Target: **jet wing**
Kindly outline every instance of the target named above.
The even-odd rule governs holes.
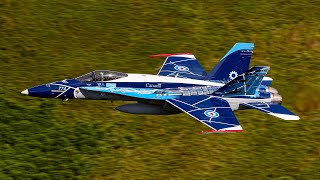
[[[261,103],[242,103],[240,104],[250,108],[259,110],[270,115],[286,120],[298,120],[300,119],[299,116],[296,115],[279,104]]]
[[[162,67],[158,73],[158,75],[163,76],[186,78],[202,80],[207,74],[194,55],[190,54],[179,54],[175,55],[169,55],[166,59]]]
[[[240,132],[243,130],[241,126],[237,120],[228,102],[218,97],[205,95],[200,96],[181,96],[176,99],[165,100],[186,113],[204,124],[213,129],[209,131],[202,131],[203,134],[211,133],[230,132]]]

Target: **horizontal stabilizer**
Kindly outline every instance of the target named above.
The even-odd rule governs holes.
[[[296,115],[279,104],[260,103],[241,103],[241,105],[243,105],[247,107],[252,109],[256,109],[273,116],[286,120],[298,120],[300,119],[299,116]]]

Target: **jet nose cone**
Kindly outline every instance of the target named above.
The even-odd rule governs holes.
[[[28,95],[28,89],[27,89],[23,91],[22,90],[21,94]]]

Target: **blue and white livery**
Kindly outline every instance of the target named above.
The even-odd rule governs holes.
[[[271,87],[272,79],[265,76],[270,68],[265,66],[256,66],[249,68],[251,58],[254,45],[253,43],[236,43],[230,50],[211,71],[207,74],[195,57],[190,53],[155,55],[156,57],[165,55],[166,59],[157,75],[123,73],[106,70],[96,70],[79,77],[45,84],[27,89],[20,93],[31,96],[47,98],[58,98],[63,100],[74,99],[88,99],[134,101],[135,103],[127,104],[117,107],[119,111],[136,114],[147,114],[160,115],[175,114],[183,112],[209,127],[211,130],[202,132],[203,134],[214,133],[241,132],[243,129],[233,112],[234,110],[254,109],[285,120],[299,120],[298,116],[281,106],[282,99],[277,90]]]

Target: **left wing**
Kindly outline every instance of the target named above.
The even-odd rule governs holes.
[[[207,74],[194,55],[190,54],[176,54],[174,55],[168,55],[162,67],[158,73],[158,75],[163,76],[186,78],[202,80]],[[158,56],[160,55],[156,55],[154,56]]]
[[[240,132],[243,130],[241,126],[237,120],[228,102],[218,97],[205,95],[200,96],[181,96],[176,99],[165,100],[186,113],[204,124],[208,126],[214,130],[202,132],[203,133],[208,133],[231,132]]]

